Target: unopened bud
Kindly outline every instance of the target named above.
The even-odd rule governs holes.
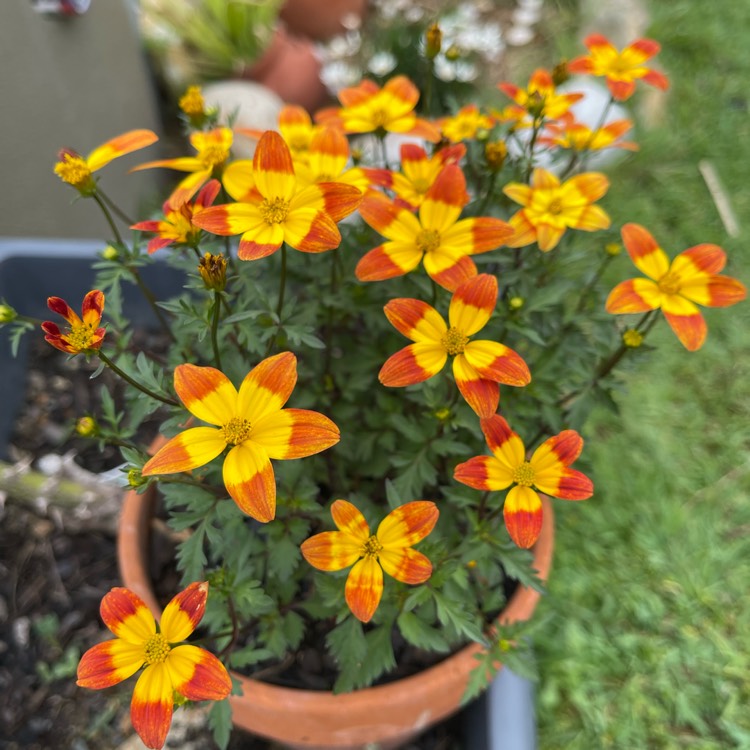
[[[561,60],[553,69],[551,75],[553,83],[556,87],[559,86],[569,80],[570,76],[566,60]]]
[[[90,437],[96,434],[98,430],[98,426],[96,420],[90,416],[83,416],[76,421],[75,430],[77,434],[83,437]]]
[[[178,105],[181,110],[187,115],[192,125],[199,127],[202,125],[206,117],[205,103],[200,86],[190,86],[179,100]]]
[[[442,32],[437,23],[433,23],[428,28],[426,32],[426,44],[425,51],[426,57],[430,60],[434,59],[441,51],[442,39]]]
[[[462,56],[461,49],[456,45],[451,45],[445,53],[446,58],[450,61],[454,61],[458,60]]]
[[[4,303],[0,305],[0,325],[6,324],[11,322],[16,319],[17,313],[14,308]]]
[[[102,257],[106,260],[116,260],[119,256],[119,252],[116,248],[111,245],[107,245],[102,252]]]
[[[519,310],[524,306],[525,302],[524,298],[520,296],[513,296],[508,300],[508,305],[511,310]]]
[[[142,476],[141,471],[136,468],[130,468],[127,473],[127,477],[128,483],[131,488],[138,488],[146,484],[148,480]]]
[[[545,106],[545,97],[536,90],[529,95],[526,105],[527,110],[535,119],[539,119],[543,115]]]
[[[612,242],[605,245],[605,251],[608,255],[612,256],[616,256],[621,253],[623,248],[621,244],[617,242]]]
[[[473,560],[469,560],[466,564],[466,568],[473,569],[477,567],[477,561],[472,559]]]
[[[434,416],[441,422],[445,422],[451,417],[451,413],[450,408],[444,407],[434,412]]]
[[[496,173],[501,170],[505,162],[507,155],[507,147],[504,141],[491,141],[485,144],[485,160],[489,169]]]
[[[629,348],[637,348],[641,346],[644,338],[642,333],[634,329],[627,329],[622,335],[622,340],[624,345]]]
[[[215,255],[207,252],[200,260],[198,268],[200,274],[207,289],[218,291],[222,291],[226,285],[226,274],[227,262],[223,254]]]

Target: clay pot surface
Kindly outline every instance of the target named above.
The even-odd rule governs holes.
[[[296,750],[363,750],[375,743],[382,750],[393,750],[459,710],[470,673],[477,663],[474,657],[481,650],[478,644],[470,644],[438,664],[417,674],[397,681],[344,694],[280,687],[233,673],[242,682],[243,695],[230,697],[234,725],[243,730],[284,744]],[[148,532],[156,501],[155,489],[140,495],[130,490],[125,496],[118,532],[118,560],[124,585],[140,596],[158,619],[162,611],[153,592],[149,572]],[[554,519],[551,501],[543,497],[543,524],[540,537],[533,550],[535,567],[541,580],[546,581],[551,566],[554,540]],[[541,596],[537,591],[520,585],[497,620],[501,625],[529,620]]]
[[[286,0],[280,12],[280,17],[292,33],[317,40],[324,41],[343,33],[350,28],[355,28],[361,24],[367,9],[367,0]]]

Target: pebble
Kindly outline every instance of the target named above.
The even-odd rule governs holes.
[[[16,619],[12,623],[12,633],[13,639],[17,646],[24,648],[28,648],[30,641],[30,620],[28,616],[23,616]]]

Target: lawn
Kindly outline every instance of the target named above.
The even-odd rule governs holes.
[[[750,748],[750,453],[750,302],[725,310],[708,310],[709,338],[700,353],[686,352],[663,322],[648,339],[656,348],[647,364],[624,378],[625,390],[617,397],[622,417],[597,412],[586,429],[585,463],[596,485],[595,497],[583,504],[557,503],[557,549],[549,590],[539,612],[544,624],[534,634],[540,677],[538,704],[540,748],[708,749]],[[750,161],[750,121],[747,82],[750,78],[750,10],[746,4],[720,0],[708,5],[688,1],[651,2],[649,35],[663,44],[658,61],[673,82],[658,127],[638,130],[639,154],[614,169],[613,184],[604,202],[616,226],[633,220],[649,228],[670,255],[701,242],[719,243],[730,257],[726,272],[750,283],[750,193],[745,172]],[[740,235],[729,237],[698,168],[701,159],[712,162],[740,222]],[[637,275],[625,254],[611,268],[616,279]],[[574,44],[562,40],[560,53],[575,54]]]

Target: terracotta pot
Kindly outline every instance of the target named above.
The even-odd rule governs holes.
[[[292,33],[321,41],[325,41],[336,35],[344,33],[347,29],[361,25],[362,21],[367,9],[368,0],[286,0],[280,12],[280,17]]]
[[[274,92],[286,103],[299,105],[313,112],[325,104],[330,98],[330,94],[320,79],[321,63],[315,52],[313,44],[309,40],[291,35],[282,26],[275,31],[270,45],[257,61],[240,72],[240,78],[256,81]]]
[[[300,750],[362,750],[375,744],[382,750],[396,748],[459,710],[462,696],[480,646],[472,644],[422,672],[398,681],[345,694],[279,687],[234,674],[242,682],[243,696],[230,696],[234,726]],[[140,495],[131,490],[125,495],[118,535],[118,560],[124,585],[138,594],[157,617],[162,613],[154,594],[149,574],[148,532],[157,494],[153,491]],[[534,548],[534,565],[541,579],[545,581],[551,566],[554,536],[553,505],[544,497],[543,525],[540,537]],[[531,588],[519,587],[497,620],[502,624],[524,621],[530,618],[541,595]]]

